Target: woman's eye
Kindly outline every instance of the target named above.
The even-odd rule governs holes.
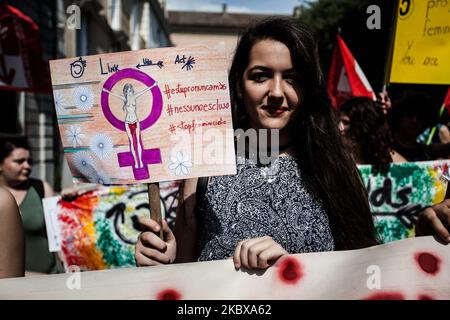
[[[257,82],[262,82],[268,79],[271,76],[267,73],[266,73],[260,72],[262,73],[255,73],[250,76],[250,79]]]
[[[284,78],[289,84],[293,85],[297,83],[298,83],[298,76],[295,74],[288,74],[284,76]]]

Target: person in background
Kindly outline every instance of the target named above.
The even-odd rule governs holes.
[[[383,91],[378,94],[377,101],[380,104],[384,114],[387,115],[391,109],[392,107],[392,103],[389,96],[387,91]]]
[[[0,186],[0,279],[5,278],[20,277],[24,276],[25,247],[24,246],[24,235],[23,228],[18,207],[13,196],[4,188]]]
[[[448,125],[443,124],[439,126],[438,134],[439,138],[439,141],[444,144],[450,143],[450,130],[448,126]]]
[[[366,97],[357,97],[347,100],[339,109],[339,129],[343,137],[344,143],[350,152],[353,158],[357,164],[372,164],[375,172],[387,172],[390,163],[406,162],[406,159],[392,148],[393,140],[382,105]]]
[[[450,154],[450,143],[433,143],[429,145],[417,141],[419,136],[426,128],[431,127],[436,123],[437,112],[434,112],[430,105],[431,104],[428,98],[421,94],[411,93],[406,95],[398,101],[394,102],[393,106],[388,115],[389,124],[394,138],[393,148],[409,161],[427,161],[439,158],[447,158]]]
[[[33,273],[55,273],[64,271],[62,266],[54,253],[49,252],[42,201],[43,198],[53,196],[54,192],[47,182],[35,179],[30,177],[32,169],[32,160],[30,152],[30,148],[25,137],[0,137],[0,186],[7,189],[14,197],[20,210],[25,234],[25,271]]]

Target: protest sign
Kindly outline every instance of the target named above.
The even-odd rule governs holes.
[[[235,269],[231,259],[215,261],[188,263],[138,268],[126,268],[114,270],[53,275],[43,277],[8,279],[0,280],[0,299],[149,299],[214,299],[244,300],[336,299],[374,300],[411,299],[415,300],[436,299],[450,299],[450,251],[447,246],[438,242],[432,237],[418,237],[394,242],[365,249],[289,255],[280,258],[275,265],[264,271],[250,272]],[[183,309],[177,309],[177,315],[190,314],[185,305]],[[218,314],[224,309],[210,312]]]
[[[88,182],[110,185],[168,181],[203,176],[234,174],[236,170],[227,70],[228,62],[223,43],[212,47],[200,46],[185,48],[165,48],[115,53],[56,60],[50,62],[56,113],[65,154],[75,181]]]
[[[50,247],[50,251],[60,251],[67,271],[70,266],[76,265],[81,270],[96,270],[135,266],[134,255],[134,247],[141,230],[138,221],[139,217],[147,217],[149,213],[149,203],[146,185],[142,184],[138,184],[130,186],[115,186],[107,187],[99,186],[93,190],[87,191],[81,194],[75,200],[63,200],[59,197],[44,199],[45,216]],[[160,190],[162,214],[173,227],[179,183],[175,181],[162,183]]]
[[[368,192],[370,205],[374,218],[376,228],[382,242],[387,242],[411,237],[415,235],[414,227],[419,213],[426,207],[439,203],[444,199],[447,183],[446,181],[442,179],[442,174],[447,172],[450,161],[430,161],[426,162],[395,163],[391,164],[388,172],[384,174],[379,173],[377,174],[372,173],[372,167],[367,165],[362,165],[358,166],[361,175]]]
[[[390,82],[397,83],[436,84],[450,84],[450,1],[432,0],[400,0],[397,13],[395,36],[390,79]]]

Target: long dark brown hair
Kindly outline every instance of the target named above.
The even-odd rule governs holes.
[[[294,69],[300,74],[298,81],[302,94],[302,101],[297,114],[289,126],[290,134],[292,135],[299,167],[309,190],[320,198],[328,215],[335,243],[336,250],[354,249],[366,247],[377,244],[373,220],[370,210],[366,191],[354,162],[345,151],[337,126],[337,122],[326,89],[318,58],[316,42],[312,33],[305,25],[292,18],[277,17],[262,20],[251,25],[241,36],[230,70],[229,79],[235,129],[247,127],[244,101],[239,98],[237,85],[242,82],[243,74],[249,62],[250,51],[254,44],[261,40],[270,39],[281,42],[289,48]]]
[[[393,143],[393,138],[387,120],[386,116],[383,111],[381,105],[371,99],[364,97],[358,97],[347,100],[340,108],[339,112],[349,117],[349,128],[345,133],[345,140],[349,139],[351,151],[356,152],[362,164],[372,164],[374,173],[380,172],[386,173],[392,160],[391,152]]]

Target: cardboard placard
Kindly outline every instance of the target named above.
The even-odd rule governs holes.
[[[450,1],[430,0],[400,0],[397,12],[397,20],[391,71],[390,82],[397,83],[430,84],[450,84]]]
[[[50,61],[56,113],[65,154],[75,182],[90,182],[109,185],[159,182],[205,176],[236,174],[232,123],[227,70],[228,62],[223,43],[214,47],[198,46],[186,48],[163,48],[88,56]]]
[[[358,166],[362,178],[368,192],[369,200],[374,219],[375,225],[379,236],[383,243],[415,236],[415,224],[419,214],[424,208],[441,202],[444,198],[447,186],[447,182],[441,176],[448,171],[450,161],[444,160],[442,161],[434,161],[399,163],[395,163],[391,164],[388,172],[384,174],[373,174],[371,166],[365,165]]]

